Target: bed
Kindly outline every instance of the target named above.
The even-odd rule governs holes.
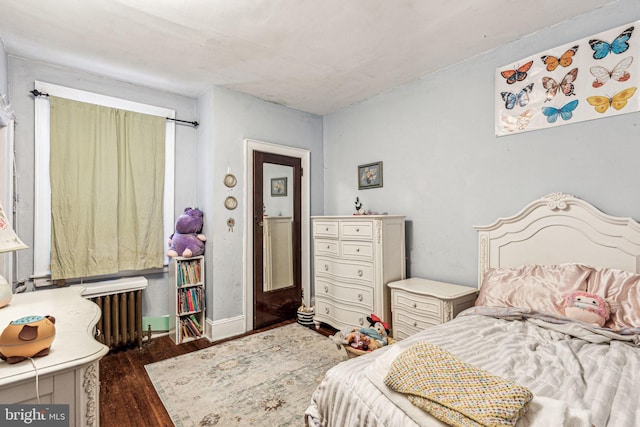
[[[609,216],[585,201],[564,193],[553,193],[532,202],[514,216],[499,219],[491,225],[478,227],[478,278],[479,294],[476,305],[445,324],[427,329],[394,344],[342,363],[329,370],[313,394],[310,405],[304,413],[307,426],[403,426],[481,425],[487,418],[475,417],[484,403],[472,387],[464,396],[458,388],[454,393],[459,399],[456,406],[451,400],[440,401],[441,396],[416,392],[415,384],[425,387],[447,387],[454,382],[449,375],[460,366],[471,371],[464,376],[488,378],[509,391],[509,398],[520,398],[516,414],[500,420],[500,425],[533,426],[640,426],[640,306],[640,225],[632,219]],[[596,293],[608,302],[607,321],[602,327],[569,318],[564,309],[568,293]],[[441,352],[452,368],[433,367]],[[409,377],[423,375],[419,381]]]

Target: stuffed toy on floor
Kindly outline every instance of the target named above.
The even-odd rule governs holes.
[[[368,319],[370,326],[357,329],[351,329],[338,331],[332,338],[338,347],[347,345],[358,350],[369,351],[375,350],[388,344],[388,337],[389,329],[388,324],[384,322],[373,313]]]

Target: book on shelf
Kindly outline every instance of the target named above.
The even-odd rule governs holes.
[[[194,315],[193,314],[189,316],[189,319],[196,325],[198,329],[202,331],[202,328],[200,324]]]
[[[192,312],[197,312],[201,311],[202,307],[204,306],[203,302],[204,298],[204,289],[201,287],[192,288],[184,289],[179,290],[179,310],[181,313]]]
[[[201,263],[199,259],[187,261],[187,260],[179,261],[178,270],[178,286],[191,285],[201,283]]]
[[[192,316],[181,318],[180,322],[181,324],[181,329],[183,332],[183,336],[188,337],[198,337],[202,335],[202,329],[196,319],[195,321],[195,316],[191,315]]]

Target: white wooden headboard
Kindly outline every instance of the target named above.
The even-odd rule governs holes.
[[[499,219],[491,225],[474,227],[479,233],[478,247],[479,265],[478,288],[484,273],[488,268],[511,267],[528,264],[540,264],[581,263],[597,267],[606,267],[620,269],[637,273],[640,269],[640,224],[631,218],[613,217],[602,212],[587,202],[564,193],[553,193],[532,202],[514,216]]]

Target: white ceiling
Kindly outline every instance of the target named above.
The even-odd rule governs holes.
[[[9,54],[74,68],[196,98],[213,85],[218,85],[301,110],[322,115],[363,100],[509,42],[615,1],[605,0],[317,0],[0,0],[0,36]]]

